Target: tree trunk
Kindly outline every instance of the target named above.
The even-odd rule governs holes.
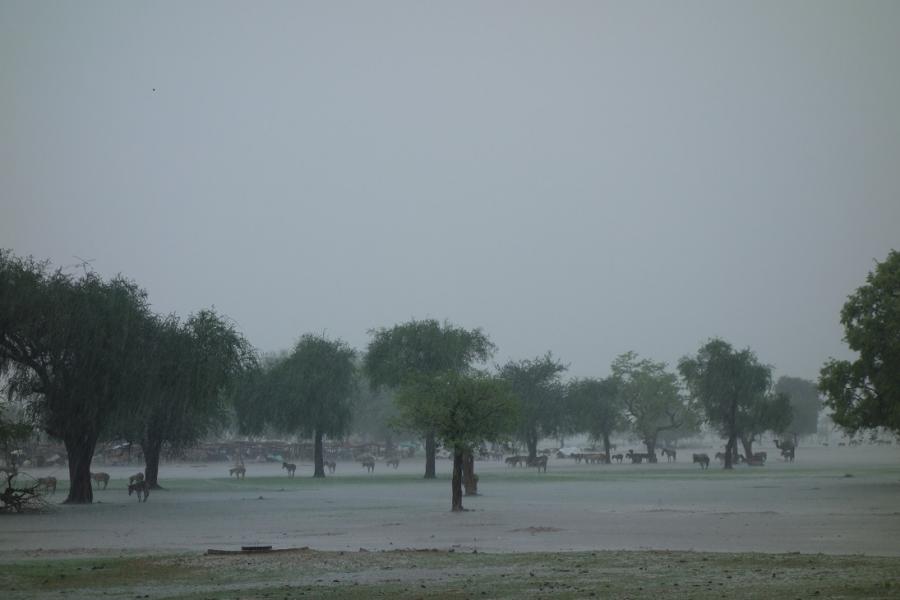
[[[529,464],[533,463],[537,456],[537,449],[538,437],[536,431],[530,431],[526,436],[526,442],[528,453],[528,458]]]
[[[156,440],[148,439],[142,441],[141,445],[145,460],[145,479],[151,489],[157,490],[162,489],[158,482],[158,477],[160,458],[161,454],[162,440]]]
[[[95,449],[97,436],[83,435],[75,435],[64,440],[67,454],[70,484],[69,492],[65,504],[87,504],[92,503],[93,495],[90,470],[93,454]]]
[[[753,444],[753,436],[748,437],[742,437],[741,440],[744,447],[745,455],[745,460],[749,462],[753,457],[753,452],[752,448]]]
[[[432,479],[436,478],[435,469],[436,444],[434,431],[427,431],[425,438],[426,462],[424,479]]]
[[[477,486],[478,478],[474,471],[474,454],[470,449],[464,452],[463,463],[463,482],[465,489],[465,496],[471,496],[478,495]]]
[[[323,456],[323,442],[322,440],[323,436],[320,430],[316,429],[314,432],[314,473],[313,477],[318,478],[325,478]]]
[[[605,464],[611,464],[610,451],[611,453],[611,445],[609,436],[608,432],[603,434],[603,439],[605,458]]]
[[[724,468],[729,470],[733,468],[733,455],[735,450],[736,444],[736,439],[734,435],[730,436],[725,449],[725,455]]]
[[[655,437],[654,438],[645,440],[646,450],[647,448],[648,459],[647,459],[649,463],[658,463],[655,450],[657,441]]]
[[[454,448],[453,463],[453,472],[451,484],[452,490],[452,512],[460,512],[464,510],[462,503],[462,483],[463,461],[463,450],[459,447]]]

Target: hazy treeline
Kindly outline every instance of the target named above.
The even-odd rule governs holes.
[[[388,439],[400,430],[425,439],[425,477],[434,477],[435,452],[439,443],[453,453],[453,509],[461,509],[461,485],[476,487],[472,455],[486,441],[519,441],[534,461],[539,439],[585,433],[604,446],[609,461],[611,435],[628,432],[645,444],[649,461],[655,461],[657,447],[697,433],[704,423],[726,440],[725,467],[729,469],[740,445],[750,458],[753,444],[765,431],[796,436],[815,432],[821,400],[815,383],[787,376],[773,382],[772,367],[760,361],[751,349],[738,350],[716,337],[682,358],[674,368],[627,351],[614,359],[607,376],[564,380],[567,366],[551,354],[489,366],[496,349],[486,333],[432,320],[415,320],[371,331],[370,344],[361,352],[336,339],[304,334],[290,351],[262,358],[229,319],[208,308],[185,317],[154,314],[143,289],[122,276],[106,280],[89,271],[75,275],[36,260],[0,250],[0,375],[6,396],[27,406],[28,423],[65,444],[71,485],[67,502],[91,502],[90,463],[99,440],[122,439],[140,443],[146,458],[146,479],[157,486],[161,450],[188,446],[226,428],[244,435],[287,434],[314,440],[315,477],[324,477],[322,439],[338,439],[355,432]],[[882,425],[896,429],[897,367],[896,341],[887,340],[874,359],[865,353],[874,346],[864,331],[884,331],[884,320],[897,319],[899,257],[893,252],[841,314],[846,327],[862,327],[860,335],[848,334],[848,343],[864,348],[862,359],[877,367],[891,360],[894,375],[866,374],[866,364],[829,361],[820,381],[838,423],[853,430]],[[22,435],[22,424],[0,422],[0,432],[6,440]],[[882,407],[883,416],[871,417],[872,406]],[[883,298],[869,292],[886,286]]]

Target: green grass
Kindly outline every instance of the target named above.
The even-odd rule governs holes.
[[[30,561],[4,565],[0,575],[0,588],[9,600],[31,598],[52,592],[54,596],[122,598],[146,597],[197,600],[208,598],[242,599],[295,598],[539,598],[627,597],[636,599],[691,598],[900,598],[900,558],[782,554],[729,554],[678,552],[600,552],[493,554],[434,551],[355,552],[323,552],[306,550],[280,554],[212,556],[189,555],[103,559],[70,559]]]
[[[688,468],[674,468],[667,464],[627,466],[611,465],[567,465],[562,468],[552,468],[546,473],[538,473],[535,469],[517,468],[495,469],[479,472],[482,482],[532,483],[539,481],[547,483],[562,482],[665,481],[777,479],[822,478],[842,478],[849,474],[855,477],[900,478],[900,466],[806,467],[792,465],[788,468],[748,467],[741,465],[730,471],[714,466],[707,470]],[[291,478],[283,475],[258,477],[250,476],[241,480],[226,476],[167,479],[163,477],[159,482],[167,490],[189,492],[213,492],[242,490],[273,491],[317,488],[325,486],[346,486],[394,484],[428,484],[419,473],[382,472],[373,474],[344,474],[318,479],[306,474]],[[127,479],[110,479],[108,490],[117,490],[126,488]],[[68,481],[59,481],[56,495],[68,493]],[[432,481],[449,482],[450,474],[442,474]],[[105,490],[95,490],[95,497],[101,501]]]

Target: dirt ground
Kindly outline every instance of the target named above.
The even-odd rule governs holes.
[[[265,544],[278,548],[307,547],[316,550],[357,551],[413,548],[489,552],[553,552],[619,550],[688,550],[709,552],[820,553],[836,555],[859,554],[900,557],[900,447],[865,446],[800,448],[795,463],[783,463],[774,448],[759,448],[770,453],[766,467],[739,467],[727,473],[714,463],[707,472],[690,462],[691,449],[679,453],[678,462],[653,465],[577,465],[570,459],[551,459],[548,474],[487,462],[477,462],[480,496],[464,498],[467,513],[450,514],[449,461],[438,462],[439,480],[422,481],[423,460],[410,458],[396,470],[379,463],[371,476],[357,463],[340,463],[334,476],[314,481],[311,465],[299,465],[295,479],[289,479],[277,464],[248,464],[246,480],[228,479],[228,464],[165,464],[159,477],[166,490],[152,493],[147,504],[127,495],[125,479],[139,467],[101,468],[112,475],[108,490],[97,490],[93,506],[54,505],[39,514],[0,517],[0,562],[11,562],[27,557],[95,556],[126,553],[162,554]],[[63,469],[33,469],[34,477],[52,474],[63,480]],[[53,503],[64,500],[66,483],[62,481]]]

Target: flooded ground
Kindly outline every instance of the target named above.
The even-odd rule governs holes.
[[[717,552],[811,553],[900,556],[900,446],[800,447],[795,463],[783,463],[774,448],[765,448],[771,459],[765,467],[739,467],[728,473],[715,463],[706,472],[690,462],[691,450],[680,451],[677,462],[652,465],[576,465],[571,459],[552,459],[547,474],[494,462],[477,462],[480,495],[463,499],[468,513],[450,514],[449,461],[438,461],[439,480],[424,481],[422,459],[405,460],[396,471],[380,462],[371,476],[358,463],[339,463],[334,476],[314,481],[311,465],[299,465],[296,478],[290,480],[278,464],[248,464],[246,480],[228,479],[228,464],[163,464],[160,479],[166,490],[152,493],[147,504],[127,495],[125,479],[139,467],[101,468],[112,476],[108,489],[95,492],[95,504],[87,506],[56,505],[41,513],[0,518],[0,561],[12,561],[27,557],[64,557],[128,552],[160,554],[255,544],[347,551],[407,548],[499,552],[555,552],[605,550],[687,550]],[[33,469],[32,475],[66,477],[63,469]],[[54,503],[64,500],[66,484],[61,481]]]

